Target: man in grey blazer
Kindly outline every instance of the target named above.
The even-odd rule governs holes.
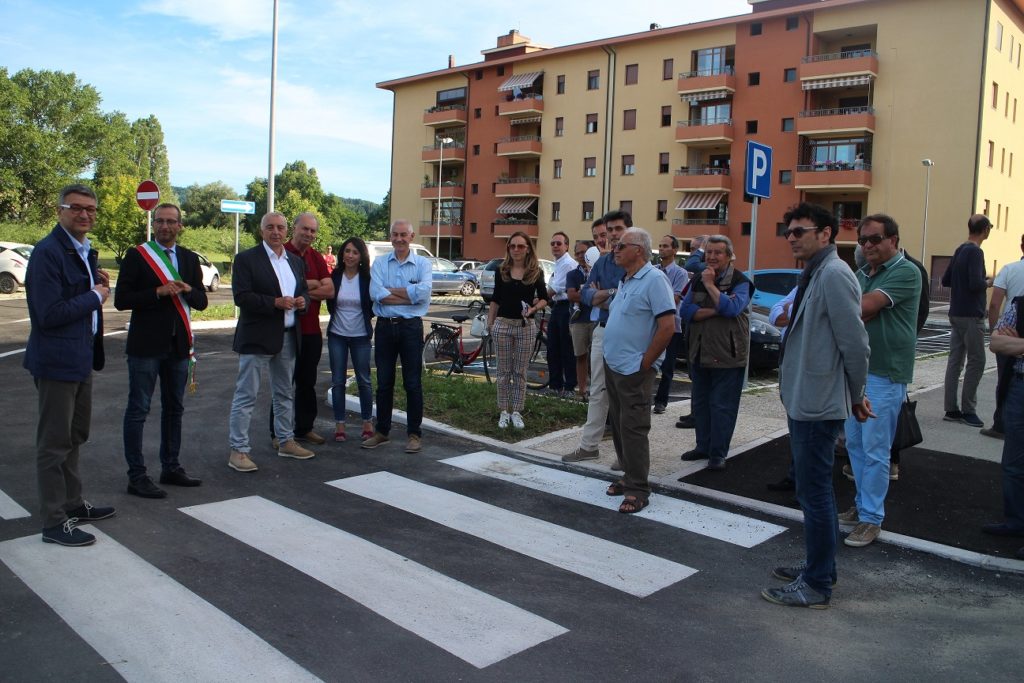
[[[240,472],[251,472],[259,469],[250,458],[249,427],[264,368],[269,371],[279,456],[300,459],[311,459],[315,453],[298,445],[294,439],[293,404],[293,376],[300,335],[296,315],[308,308],[309,298],[303,261],[283,248],[288,226],[285,215],[274,212],[265,215],[261,221],[262,243],[236,256],[232,274],[232,286],[234,301],[240,312],[232,349],[239,354],[239,371],[229,419],[230,452],[228,466]]]
[[[762,598],[780,605],[827,609],[837,576],[835,558],[839,532],[832,478],[836,440],[844,420],[851,414],[861,423],[874,416],[865,393],[869,353],[868,338],[861,319],[861,291],[854,273],[836,254],[836,220],[825,208],[804,202],[786,213],[783,220],[788,226],[784,234],[796,259],[805,264],[791,312],[780,365],[780,395],[787,412],[798,499],[804,513],[806,558],[802,564],[775,568],[772,576],[788,582],[784,587],[763,589]]]

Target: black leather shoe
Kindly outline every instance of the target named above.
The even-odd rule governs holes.
[[[1015,554],[1015,556],[1019,559],[1024,560],[1024,547],[1019,548]]]
[[[116,514],[115,508],[111,507],[96,507],[85,501],[83,505],[76,509],[65,512],[69,518],[78,518],[79,522],[95,521],[110,518]]]
[[[155,499],[164,498],[168,495],[166,492],[155,485],[150,478],[147,476],[131,482],[127,486],[126,492],[130,494],[145,498]]]
[[[162,472],[158,481],[162,484],[172,485],[184,487],[192,487],[201,486],[202,480],[188,476],[184,469],[180,467],[175,470]]]
[[[76,527],[77,519],[71,518],[61,524],[42,529],[42,541],[45,543],[51,543],[71,547],[79,547],[93,544],[95,541],[95,536]]]
[[[695,429],[695,424],[694,420],[692,416],[681,416],[679,420],[676,423],[675,427],[682,429]]]
[[[689,462],[693,461],[697,461],[710,458],[708,455],[695,449],[686,452],[681,455],[681,460]]]
[[[782,492],[795,490],[795,482],[789,477],[787,476],[777,482],[766,484],[766,488],[771,491],[780,491]]]
[[[1024,537],[1024,529],[1018,529],[1010,526],[1004,523],[995,523],[991,524],[982,525],[982,531],[987,534],[996,536],[1011,537]]]
[[[721,457],[714,457],[709,459],[706,469],[718,471],[726,469],[726,465],[725,458]]]

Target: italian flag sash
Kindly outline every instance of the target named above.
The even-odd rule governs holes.
[[[139,253],[155,274],[162,285],[166,284],[171,281],[181,281],[182,279],[169,257],[157,241],[155,240],[137,246]],[[190,320],[190,308],[182,295],[178,294],[172,300],[175,308],[183,323],[188,336],[189,356],[189,382],[188,387],[189,393],[195,393],[197,389],[196,376],[196,357],[194,349],[194,340]]]

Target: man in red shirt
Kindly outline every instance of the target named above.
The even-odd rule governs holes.
[[[323,340],[319,317],[321,302],[333,297],[335,292],[329,269],[323,256],[311,246],[316,238],[319,227],[317,217],[312,212],[304,212],[294,219],[291,239],[286,243],[284,248],[303,259],[311,305],[298,318],[301,335],[301,341],[296,360],[294,406],[295,439],[319,445],[325,443],[325,438],[315,432],[313,428],[317,414],[316,380],[318,367],[322,353]]]

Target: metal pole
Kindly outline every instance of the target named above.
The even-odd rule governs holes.
[[[235,245],[234,254],[235,258],[232,261],[232,271],[239,252],[239,214],[235,212]],[[233,308],[234,316],[237,320],[239,314],[239,310],[237,306]]]
[[[440,138],[440,153],[438,179],[438,195],[436,215],[436,234],[435,255],[440,256],[440,229],[442,192],[443,174],[443,149],[447,138]]]
[[[149,210],[147,210],[147,237],[146,241],[148,242],[152,240],[152,212]]]
[[[755,196],[753,200],[751,220],[751,226],[750,241],[748,261],[748,276],[752,284],[754,279],[753,272],[755,268],[756,246],[756,231],[760,198]],[[747,388],[749,376],[750,352],[750,336],[748,333],[747,338],[747,363],[744,369],[743,387]],[[751,302],[753,298],[753,292],[751,292]],[[751,304],[748,303],[748,310]]]
[[[930,179],[931,168],[935,164],[926,158],[925,162],[926,172],[926,183],[924,203],[923,233],[922,238],[921,263],[925,264],[929,205]]]
[[[269,140],[267,213],[274,211],[274,204],[275,185],[274,172],[275,166],[274,162],[275,144],[275,97],[277,62],[277,43],[278,33],[277,29],[278,19],[278,0],[273,1],[272,57],[270,97]]]

